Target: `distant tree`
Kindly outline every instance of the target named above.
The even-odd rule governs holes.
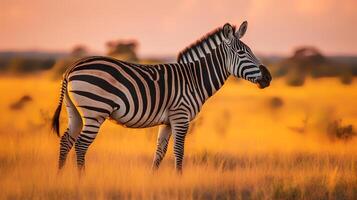
[[[35,72],[43,70],[50,69],[53,65],[55,61],[54,60],[54,59],[41,58],[37,58],[17,57],[13,57],[9,62],[7,68],[8,71],[14,73],[28,73]]]
[[[138,62],[138,59],[136,51],[138,46],[138,45],[137,41],[133,40],[119,40],[115,41],[110,41],[106,43],[107,49],[107,55],[114,57],[118,59],[127,61],[132,62]]]
[[[294,49],[295,50],[291,56],[278,62],[271,66],[272,72],[274,77],[286,76],[286,80],[288,85],[295,86],[300,86],[304,84],[304,81],[307,76],[311,76],[312,78],[329,77],[338,77],[343,84],[350,84],[353,80],[353,76],[357,76],[357,58],[353,57],[344,56],[336,57],[327,57],[322,54],[317,48],[309,46],[305,46]]]
[[[292,57],[293,58],[297,60],[303,61],[304,60],[310,62],[322,62],[326,59],[325,58],[322,54],[317,48],[313,47],[301,47],[296,49]]]
[[[327,73],[324,71],[325,67],[328,62],[327,58],[317,49],[314,47],[304,46],[306,47],[300,47],[295,50],[292,56],[280,62],[280,66],[276,71],[277,75],[282,76],[287,75],[287,84],[293,86],[301,86],[305,83],[305,79],[309,74],[314,77],[318,77],[322,76],[322,72]]]
[[[87,47],[86,47],[83,45],[76,45],[71,51],[71,52],[68,57],[63,58],[56,60],[56,61],[53,67],[54,78],[58,78],[61,77],[68,67],[72,65],[75,61],[81,58],[85,57],[89,55]]]
[[[314,47],[301,47],[296,49],[292,57],[291,57],[287,60],[289,61],[296,64],[296,66],[301,72],[306,73],[310,72],[317,66],[326,64],[327,60],[322,54],[321,52]]]
[[[87,47],[86,47],[83,45],[78,45],[74,47],[71,52],[70,55],[72,57],[78,58],[87,56],[88,55],[88,51]]]

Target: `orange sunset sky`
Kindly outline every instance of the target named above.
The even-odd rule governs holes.
[[[104,0],[96,1],[62,0],[0,0],[0,50],[36,50],[67,51],[79,44],[85,44],[92,52],[105,53],[105,43],[110,40],[121,39],[137,39],[140,45],[138,50],[140,55],[174,55],[192,42],[211,30],[228,22],[239,26],[243,20],[247,20],[249,24],[247,34],[243,39],[255,52],[268,55],[279,54],[290,54],[294,47],[304,45],[311,45],[317,47],[327,54],[357,54],[357,0],[351,0],[194,0],[179,0],[175,1],[165,0],[148,1],[128,0]]]

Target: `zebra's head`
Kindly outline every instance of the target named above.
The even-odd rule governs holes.
[[[224,25],[222,30],[224,38],[223,43],[223,47],[226,53],[226,66],[231,74],[239,78],[245,79],[258,85],[259,88],[264,88],[269,86],[272,78],[269,72],[266,67],[261,64],[261,63],[256,57],[248,46],[240,40],[244,35],[247,29],[247,23],[248,22],[244,21],[236,32],[234,27],[233,27],[228,23]]]

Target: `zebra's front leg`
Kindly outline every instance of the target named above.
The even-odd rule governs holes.
[[[167,148],[171,134],[171,127],[168,125],[162,125],[161,127],[160,125],[157,141],[157,147],[155,155],[153,161],[152,165],[152,169],[153,171],[158,169],[160,164],[166,153],[167,149]]]
[[[175,115],[170,121],[171,125],[174,139],[174,148],[175,164],[175,168],[177,172],[181,174],[182,173],[182,169],[184,153],[184,147],[185,139],[189,126],[189,121],[187,117],[185,116]]]

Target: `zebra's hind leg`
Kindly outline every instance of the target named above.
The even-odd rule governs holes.
[[[77,159],[77,166],[80,172],[84,170],[85,166],[85,156],[89,146],[94,140],[98,132],[101,125],[104,121],[104,119],[100,120],[96,118],[85,117],[83,118],[84,124],[83,129],[78,137],[78,138],[75,143],[75,148]]]
[[[77,110],[73,105],[69,99],[66,99],[66,105],[68,116],[68,127],[61,138],[60,143],[59,157],[58,168],[60,170],[64,167],[66,160],[67,156],[80,132],[82,129],[82,120]]]
[[[162,125],[161,127],[160,125],[157,142],[157,147],[155,155],[153,161],[152,165],[152,169],[153,171],[158,169],[160,164],[166,153],[167,149],[167,148],[171,134],[171,127],[168,125]]]
[[[67,128],[67,129],[63,135],[62,136],[60,142],[60,152],[59,156],[58,169],[60,170],[64,167],[66,160],[67,156],[69,152],[72,147],[75,140],[72,136],[70,136],[69,132],[69,128]]]

